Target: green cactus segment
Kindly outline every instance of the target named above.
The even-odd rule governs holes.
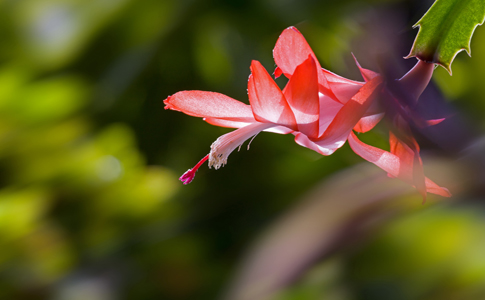
[[[451,65],[454,58],[460,51],[465,50],[470,56],[470,41],[476,27],[484,23],[485,17],[485,0],[436,0],[435,2],[422,18],[412,28],[419,27],[419,31],[413,45],[410,53],[407,57],[416,57],[422,60],[435,63],[442,66],[451,74]]]

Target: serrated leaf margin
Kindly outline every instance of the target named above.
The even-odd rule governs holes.
[[[485,21],[485,14],[481,22],[475,24],[474,28],[471,32],[470,37],[468,41],[468,45],[464,48],[458,49],[454,54],[449,63],[438,60],[436,53],[431,61],[415,50],[415,45],[419,38],[422,31],[421,23],[426,16],[440,0],[436,0],[433,4],[421,18],[413,25],[412,29],[419,28],[418,32],[414,41],[411,49],[409,54],[403,58],[407,59],[413,57],[415,57],[421,60],[439,65],[446,69],[451,76],[452,74],[451,65],[458,53],[461,53],[464,49],[471,58],[471,40],[475,31],[477,27],[483,25]]]

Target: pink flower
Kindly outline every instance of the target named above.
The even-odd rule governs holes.
[[[296,142],[323,155],[330,155],[348,141],[355,153],[385,170],[392,177],[398,178],[415,186],[425,199],[428,192],[450,197],[449,191],[439,186],[424,176],[422,161],[419,155],[419,147],[410,130],[409,123],[424,126],[435,124],[442,120],[425,121],[421,119],[413,113],[412,108],[430,80],[434,66],[421,61],[401,79],[392,84],[386,83],[378,73],[363,68],[356,62],[365,81],[360,82],[347,79],[326,70],[321,67],[313,52],[301,33],[295,27],[290,27],[280,35],[273,52],[276,65],[275,76],[285,75],[289,80],[282,92],[260,62],[253,61],[251,65],[251,74],[248,81],[248,94],[250,106],[222,94],[212,92],[194,91],[181,91],[164,100],[167,109],[178,110],[192,116],[201,117],[207,122],[217,126],[238,128],[218,138],[211,146],[211,151],[194,168],[190,169],[179,178],[185,184],[191,183],[197,170],[205,161],[209,160],[209,167],[219,168],[225,164],[230,153],[261,131],[267,131],[285,134],[291,133],[295,135]],[[385,116],[392,121],[393,127],[390,131],[390,152],[362,143],[353,131],[364,133],[370,130]]]
[[[190,183],[200,165],[208,159],[210,167],[217,169],[227,163],[227,159],[231,152],[242,145],[245,141],[263,131],[268,131],[285,134],[293,132],[298,132],[313,138],[317,138],[319,131],[319,112],[318,79],[316,63],[313,57],[309,56],[294,69],[294,74],[282,92],[262,65],[257,61],[252,61],[251,68],[251,74],[248,81],[248,93],[250,106],[222,94],[212,92],[194,91],[184,91],[176,93],[164,100],[167,109],[178,110],[192,116],[203,117],[206,122],[217,126],[239,128],[218,138],[211,146],[210,153],[205,157],[193,168],[188,170],[180,179],[186,184]]]
[[[412,107],[416,104],[420,96],[430,81],[434,68],[434,64],[418,61],[418,63],[406,74],[400,79],[394,82],[395,86],[389,87],[383,91],[382,101],[387,103],[386,115],[391,122],[389,134],[390,152],[385,151],[365,144],[358,140],[354,133],[349,138],[349,143],[354,152],[360,156],[387,171],[389,176],[398,178],[414,186],[420,193],[425,201],[428,192],[447,197],[451,197],[451,193],[445,188],[439,186],[424,175],[424,170],[422,160],[419,153],[420,148],[411,131],[410,124],[413,124],[419,127],[431,126],[439,123],[445,119],[431,120],[425,120],[412,111]]]
[[[276,77],[282,74],[291,79],[295,69],[305,57],[311,56],[317,61],[320,102],[320,129],[318,138],[307,136],[300,133],[295,133],[297,143],[314,150],[323,155],[329,155],[344,144],[347,139],[354,152],[363,158],[386,170],[391,177],[396,177],[415,186],[425,199],[428,192],[444,196],[451,196],[447,189],[440,187],[424,176],[422,161],[419,155],[419,146],[413,136],[408,123],[412,122],[420,126],[434,125],[443,120],[423,121],[411,111],[411,107],[417,100],[428,84],[435,65],[419,61],[416,66],[394,84],[394,90],[383,84],[380,74],[363,68],[355,61],[360,70],[365,82],[353,81],[339,76],[320,67],[313,52],[303,36],[296,28],[290,27],[280,35],[273,52],[275,61],[278,66],[275,71]],[[352,131],[363,132],[370,131],[386,114],[395,127],[390,132],[390,152],[373,147],[362,143]],[[404,91],[403,96],[399,91]]]
[[[295,27],[288,27],[280,36],[273,51],[274,58],[277,65],[275,76],[283,74],[288,78],[292,77],[295,69],[305,57],[312,56],[317,63],[319,87],[320,115],[320,127],[318,139],[296,133],[296,142],[303,146],[313,149],[323,155],[329,155],[344,144],[353,128],[361,132],[366,132],[373,128],[385,114],[379,110],[377,98],[380,94],[382,79],[378,74],[372,71],[360,68],[366,82],[360,82],[347,79],[333,73],[322,68],[316,59],[315,55],[303,36]]]

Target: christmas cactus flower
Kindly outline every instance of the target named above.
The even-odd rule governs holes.
[[[310,56],[317,61],[321,112],[320,117],[320,133],[318,138],[309,137],[299,133],[295,133],[297,143],[314,150],[323,155],[330,155],[348,139],[351,147],[356,154],[385,170],[392,177],[398,178],[415,186],[425,200],[427,192],[445,196],[451,196],[448,190],[439,186],[424,176],[422,161],[419,152],[419,146],[412,134],[409,123],[422,127],[436,124],[443,120],[423,120],[411,110],[430,81],[435,64],[423,62],[419,60],[415,67],[400,79],[382,84],[383,80],[378,73],[363,68],[355,61],[365,81],[361,82],[346,79],[320,67],[312,50],[301,33],[295,27],[290,27],[280,35],[273,52],[277,67],[275,71],[276,77],[282,74],[291,79],[295,69],[305,57]],[[385,115],[392,125],[390,132],[390,152],[364,144],[357,137],[353,131],[360,132],[366,132],[372,129]]]
[[[363,68],[355,61],[365,81],[360,82],[347,79],[322,68],[312,50],[301,33],[295,27],[290,27],[281,34],[273,51],[274,58],[277,65],[275,76],[285,75],[289,80],[282,92],[260,62],[252,61],[248,84],[249,105],[215,92],[193,91],[181,91],[164,100],[165,108],[180,111],[192,116],[201,117],[207,122],[213,125],[237,129],[218,138],[211,146],[211,152],[179,178],[185,184],[191,183],[197,170],[205,161],[209,160],[208,166],[217,169],[227,163],[227,159],[231,152],[262,131],[267,131],[285,134],[291,133],[295,135],[296,142],[323,155],[330,155],[348,141],[355,153],[385,170],[392,177],[398,178],[415,186],[425,199],[428,192],[450,197],[448,190],[439,186],[424,176],[422,161],[419,155],[419,146],[413,136],[409,124],[424,126],[436,124],[441,120],[426,121],[421,119],[413,113],[412,108],[430,80],[435,65],[419,61],[415,67],[402,78],[391,83],[387,82],[377,73]],[[353,132],[367,132],[377,125],[385,116],[392,124],[390,132],[390,152],[362,143]]]
[[[376,100],[380,93],[382,79],[379,74],[359,67],[366,82],[360,82],[347,79],[322,68],[318,62],[314,53],[301,33],[294,27],[288,27],[280,36],[273,51],[274,58],[277,65],[274,76],[279,77],[282,73],[290,80],[296,68],[305,57],[312,56],[317,63],[318,75],[320,109],[321,107],[319,135],[317,139],[296,133],[296,143],[312,149],[323,155],[329,155],[344,144],[353,128],[361,132],[366,132],[373,128],[382,118],[384,114],[380,109]]]
[[[313,138],[317,138],[318,134],[320,110],[319,105],[317,70],[316,63],[313,57],[309,56],[295,69],[294,75],[282,92],[263,66],[257,61],[253,61],[251,65],[251,74],[248,81],[248,94],[250,106],[222,94],[212,92],[196,91],[181,91],[164,100],[165,108],[180,111],[192,116],[201,117],[207,122],[216,126],[229,127],[237,129],[218,138],[211,146],[210,153],[205,157],[193,168],[188,170],[180,179],[185,184],[190,183],[194,177],[195,173],[202,163],[209,159],[209,167],[219,168],[225,164],[230,153],[242,145],[245,141],[263,131],[267,131],[285,134],[293,132],[299,132]]]

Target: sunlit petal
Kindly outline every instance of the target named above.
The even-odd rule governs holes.
[[[344,104],[354,95],[358,92],[358,91],[365,83],[351,80],[338,75],[329,71],[325,69],[320,69],[322,70],[321,74],[324,79],[323,82],[321,79],[320,84],[321,92]]]
[[[353,129],[358,132],[364,133],[369,131],[377,125],[382,119],[385,115],[385,113],[377,113],[379,114],[375,114],[367,116],[362,117],[357,124]]]
[[[243,122],[250,122],[254,120],[253,114],[249,105],[243,103],[220,93],[201,91],[182,91],[170,96],[164,100],[165,108],[184,112],[185,114],[197,117],[215,118]]]
[[[350,133],[348,141],[353,151],[364,159],[376,165],[394,177],[396,177],[408,183],[413,184],[412,178],[400,172],[401,168],[405,168],[405,162],[401,160],[398,156],[384,150],[365,144],[358,139],[354,133]],[[426,177],[425,182],[427,192],[436,194],[447,197],[451,197],[451,193],[446,188],[440,187]]]
[[[349,134],[363,116],[373,102],[378,96],[380,92],[380,88],[382,81],[381,77],[375,77],[361,88],[358,93],[353,96],[338,112],[328,127],[322,135],[322,136],[313,141],[321,146],[329,144],[338,144],[346,140]]]
[[[288,127],[294,130],[297,130],[297,126],[295,117],[282,92],[266,70],[259,62],[253,60],[251,66],[251,75],[248,82],[248,93],[249,99],[254,116],[257,121],[276,124]]]
[[[282,72],[286,77],[290,78],[293,74],[296,68],[311,56],[315,59],[318,68],[321,68],[311,48],[304,37],[296,28],[292,26],[284,30],[278,39],[274,48],[273,53],[275,62],[278,67],[274,74],[279,76]]]
[[[283,92],[294,114],[299,131],[312,138],[317,138],[319,133],[319,105],[318,82],[317,69],[314,58],[310,56],[303,63],[296,68],[294,74],[290,79]]]

